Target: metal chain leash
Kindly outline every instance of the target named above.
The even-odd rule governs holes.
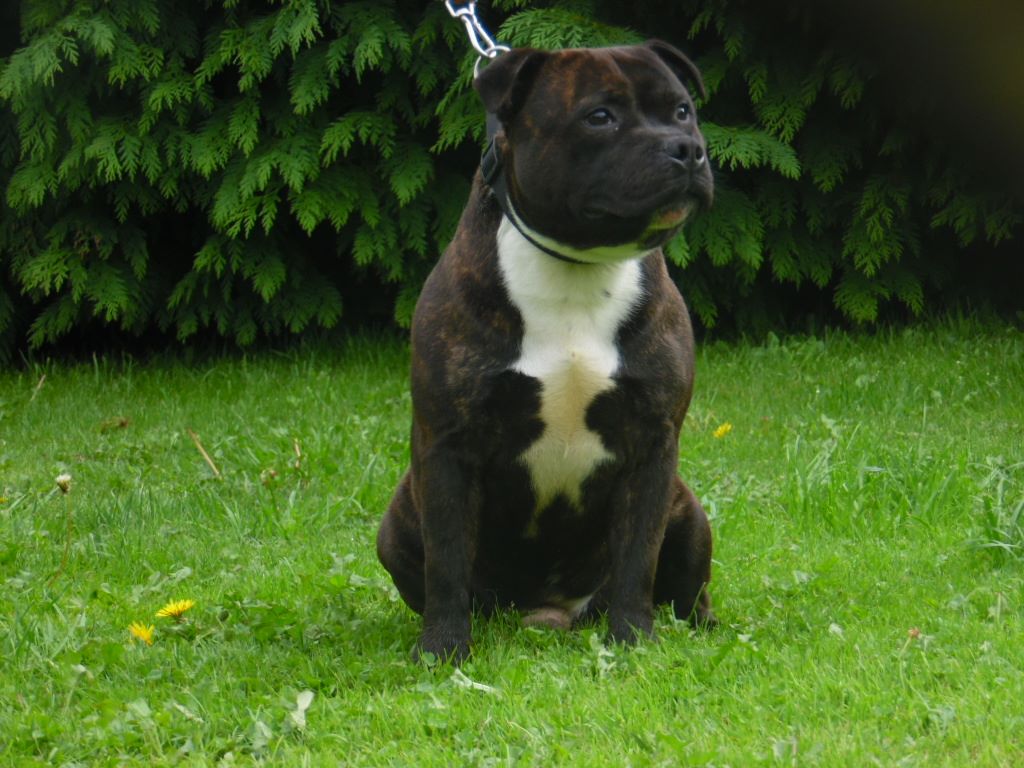
[[[478,76],[481,63],[484,59],[490,60],[495,58],[499,55],[510,50],[508,46],[498,43],[493,39],[476,14],[476,2],[469,2],[462,6],[458,6],[451,0],[445,0],[445,5],[451,16],[463,22],[471,45],[479,55],[474,65],[474,76]]]

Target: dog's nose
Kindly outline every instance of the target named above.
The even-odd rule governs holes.
[[[674,144],[671,148],[669,153],[688,170],[694,171],[702,167],[705,163],[707,159],[705,149],[699,141],[692,139],[687,139]]]

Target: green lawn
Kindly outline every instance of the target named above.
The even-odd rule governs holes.
[[[683,433],[681,469],[712,515],[717,547],[712,589],[722,629],[700,637],[662,611],[655,625],[660,641],[629,650],[603,646],[601,628],[566,634],[521,627],[514,613],[476,623],[474,655],[461,669],[424,667],[409,660],[420,622],[400,601],[374,554],[375,527],[408,456],[407,348],[393,338],[189,365],[173,360],[35,366],[0,377],[0,765],[627,765],[1024,765],[1024,340],[1018,330],[952,320],[926,330],[700,348],[696,396]],[[175,598],[196,601],[180,624],[154,613]],[[151,647],[128,636],[134,620],[157,627]],[[67,497],[54,484],[66,471],[73,479]],[[62,566],[70,514],[74,523],[67,560]],[[203,458],[188,430],[208,453],[220,479]]]

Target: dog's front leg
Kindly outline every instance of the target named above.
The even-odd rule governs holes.
[[[654,447],[647,459],[624,479],[616,498],[617,504],[611,539],[611,575],[607,590],[607,611],[610,640],[633,645],[640,634],[650,636],[653,632],[653,591],[659,551],[665,532],[671,487],[677,460],[677,450],[674,440],[666,440]]]
[[[425,590],[424,623],[417,654],[429,653],[441,660],[461,661],[468,655],[470,646],[471,576],[478,516],[479,498],[468,469],[455,452],[436,445],[421,464],[419,496],[421,506],[424,553],[424,580]]]

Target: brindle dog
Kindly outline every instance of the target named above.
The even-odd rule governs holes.
[[[629,643],[652,632],[654,604],[672,603],[676,615],[702,627],[716,623],[708,594],[712,544],[706,512],[677,475],[679,434],[693,386],[693,339],[686,306],[667,273],[661,249],[692,213],[711,204],[713,181],[687,82],[704,91],[698,70],[682,53],[656,40],[640,46],[548,52],[520,48],[501,56],[484,69],[474,84],[486,108],[501,124],[493,142],[503,178],[478,174],[456,235],[424,286],[412,325],[412,461],[379,528],[378,553],[406,603],[424,618],[419,650],[458,661],[469,652],[471,610],[511,606],[525,613],[526,622],[566,627],[606,611],[611,639]]]

